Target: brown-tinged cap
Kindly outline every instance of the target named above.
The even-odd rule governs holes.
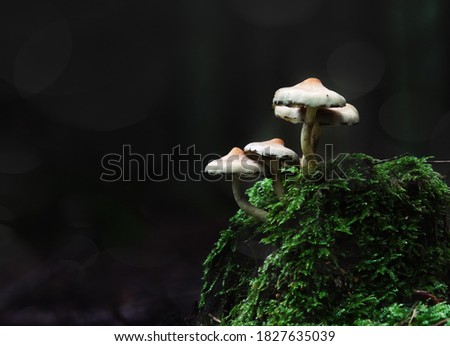
[[[205,168],[205,172],[212,174],[226,174],[233,173],[247,175],[254,175],[259,173],[263,171],[263,167],[262,164],[246,156],[243,150],[235,146],[228,154],[218,159],[209,162]]]
[[[279,138],[275,138],[270,140],[261,142],[252,142],[245,146],[244,152],[248,154],[256,154],[264,158],[274,158],[280,160],[291,160],[296,161],[299,159],[297,154],[292,150],[286,147],[283,140]]]
[[[345,98],[339,94],[325,87],[318,78],[308,78],[302,82],[291,87],[286,87],[278,89],[275,93],[273,100],[273,105],[283,105],[292,107],[299,106],[313,107],[317,108],[326,107],[341,107],[345,106],[346,102]]]

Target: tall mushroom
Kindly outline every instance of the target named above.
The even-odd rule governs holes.
[[[252,142],[244,147],[244,152],[250,157],[262,160],[269,170],[270,174],[274,177],[273,182],[273,187],[276,195],[279,199],[284,193],[280,171],[282,162],[298,163],[299,159],[297,154],[292,150],[286,147],[284,141],[278,137],[270,140],[261,142]]]
[[[240,180],[240,176],[254,176],[263,172],[263,168],[262,164],[246,156],[242,149],[234,147],[229,153],[221,158],[209,162],[204,171],[212,175],[219,174],[230,174],[232,177],[232,189],[234,198],[239,207],[246,213],[254,217],[260,221],[264,221],[268,213],[264,210],[257,207],[249,203],[245,197],[241,187]]]
[[[315,78],[309,78],[304,81],[294,86],[281,88],[276,91],[272,102],[276,106],[284,105],[290,107],[305,107],[305,118],[301,133],[301,146],[303,155],[302,160],[302,166],[308,168],[308,164],[311,160],[311,157],[314,153],[312,139],[313,128],[316,122],[315,120],[318,109],[326,107],[341,107],[345,106],[346,102],[345,98],[337,93],[324,87],[319,79]]]
[[[322,127],[334,127],[346,125],[354,125],[359,123],[359,114],[356,108],[348,102],[344,107],[326,108],[320,108],[317,110],[316,119],[312,134],[312,145],[314,152],[316,151],[320,134],[320,132],[316,130]],[[305,122],[306,111],[305,107],[294,108],[286,106],[275,106],[274,112],[277,117],[289,122],[296,124]]]

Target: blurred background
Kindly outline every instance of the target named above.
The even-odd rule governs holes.
[[[281,137],[289,147],[299,152],[300,127],[274,117],[271,102],[275,90],[315,76],[358,108],[361,120],[359,126],[324,129],[319,154],[327,143],[334,143],[334,152],[363,152],[383,159],[404,153],[450,160],[449,35],[448,0],[339,1],[315,0],[204,0],[176,1],[112,0],[44,1],[2,0],[0,6],[0,324],[55,324],[185,324],[193,313],[201,286],[202,263],[236,208],[228,181],[208,182],[203,179],[178,179],[172,175],[164,182],[140,181],[136,161],[130,165],[130,181],[101,182],[102,158],[111,153],[121,154],[126,144],[132,152],[149,158],[147,170],[162,174],[172,171],[162,158],[178,147],[182,155],[173,155],[174,165],[198,178],[202,164],[192,164],[198,155],[225,154],[234,146],[244,147],[249,142]],[[434,165],[442,174],[450,174],[450,165]]]

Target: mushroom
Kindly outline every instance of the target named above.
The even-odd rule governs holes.
[[[346,102],[345,98],[337,93],[324,87],[319,79],[315,78],[309,78],[304,81],[294,86],[281,88],[276,91],[272,102],[276,106],[284,105],[290,107],[305,107],[305,115],[301,135],[301,146],[303,154],[301,166],[307,168],[309,163],[314,152],[312,140],[312,135],[318,109],[322,108],[341,107],[345,106]]]
[[[286,121],[296,124],[303,122],[304,122],[304,118],[306,113],[304,107],[294,107],[296,108],[280,105],[282,106],[275,106],[274,109],[275,116]]]
[[[242,149],[234,147],[229,153],[221,158],[209,162],[204,171],[212,175],[219,174],[231,174],[232,178],[232,189],[234,198],[239,207],[246,213],[254,217],[260,221],[264,221],[268,213],[264,210],[256,207],[248,202],[243,193],[240,182],[240,176],[254,176],[264,171],[262,164],[246,156]]]
[[[344,107],[324,108],[319,108],[317,111],[315,124],[312,133],[312,146],[314,151],[316,151],[321,130],[321,127],[335,127],[345,125],[354,125],[359,123],[359,114],[356,108],[348,102]],[[275,106],[274,112],[277,117],[292,123],[296,124],[305,122],[306,111],[305,107],[294,108],[286,106]]]
[[[279,199],[284,193],[284,191],[281,179],[280,169],[283,162],[298,162],[299,160],[298,155],[293,150],[286,148],[282,139],[278,138],[275,138],[270,140],[261,142],[252,142],[244,147],[244,151],[249,157],[262,160],[269,169],[270,174],[274,176],[273,183],[273,187],[276,195]]]

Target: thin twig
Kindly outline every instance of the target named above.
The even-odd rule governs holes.
[[[380,164],[391,161],[396,160],[398,159],[406,156],[410,154],[409,153],[405,153],[403,154],[389,158],[385,159],[381,159],[374,163],[375,164]]]
[[[384,159],[380,159],[374,164],[379,164],[395,160],[409,155],[409,153],[403,153],[403,154],[395,156],[390,158]],[[438,164],[443,164],[450,163],[450,159],[445,159],[441,160],[428,160],[425,162],[429,163]]]
[[[417,314],[417,310],[416,305],[413,309],[411,316],[408,322],[408,324],[410,327],[413,320],[416,316]]]
[[[446,163],[450,163],[450,160],[428,160],[425,162],[430,163],[435,163],[439,164]]]
[[[218,318],[214,316],[210,313],[208,313],[208,316],[214,321],[218,323],[221,323],[221,320]]]
[[[410,318],[406,317],[398,323],[398,325],[403,326],[408,322],[408,324],[409,326],[412,321],[412,320],[416,315],[416,308],[418,304],[418,302],[416,302],[412,305],[411,310],[412,308],[412,313]]]
[[[441,320],[432,326],[441,326],[446,324],[450,319],[450,318],[446,318],[442,320]]]

